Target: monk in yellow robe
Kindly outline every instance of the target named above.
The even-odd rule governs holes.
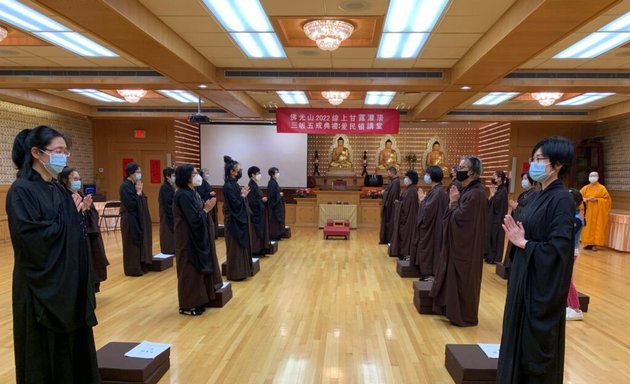
[[[608,236],[609,214],[612,204],[611,198],[606,188],[598,182],[599,176],[597,172],[591,172],[589,175],[589,184],[583,187],[580,191],[583,197],[586,208],[586,213],[585,218],[586,224],[581,235],[581,242],[585,245],[585,249],[595,251],[597,246],[607,246],[608,242]]]

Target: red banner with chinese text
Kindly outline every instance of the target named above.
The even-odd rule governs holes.
[[[150,160],[150,182],[153,184],[160,184],[161,182],[162,175],[161,164],[160,160]]]
[[[397,134],[399,130],[400,115],[397,109],[340,109],[326,108],[278,108],[276,112],[277,133],[333,134],[341,133],[354,134]]]

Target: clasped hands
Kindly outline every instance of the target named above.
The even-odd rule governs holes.
[[[523,226],[521,222],[515,221],[513,217],[507,214],[504,219],[502,226],[510,242],[516,246],[520,248],[524,249],[527,242],[525,238],[525,231]]]

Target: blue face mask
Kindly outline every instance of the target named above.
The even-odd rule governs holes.
[[[64,154],[49,153],[49,162],[43,164],[45,168],[53,177],[57,177],[58,174],[66,167],[67,163],[67,156]]]
[[[431,180],[432,182],[430,175],[424,175],[424,178],[423,179],[425,184],[429,185],[430,183],[431,185]]]
[[[521,185],[523,189],[528,189],[530,186],[530,184],[528,180],[526,179],[521,181]]]
[[[77,192],[80,190],[81,186],[81,180],[73,180],[72,182],[71,180],[70,188],[73,192]]]
[[[405,177],[403,181],[404,185],[407,186],[411,184],[411,182],[409,178],[407,177]]]
[[[136,181],[140,181],[142,177],[142,174],[140,173],[135,173],[135,177]]]
[[[532,179],[538,182],[542,182],[547,179],[550,175],[552,173],[547,173],[546,168],[546,164],[537,163],[531,162],[530,165],[529,174]]]

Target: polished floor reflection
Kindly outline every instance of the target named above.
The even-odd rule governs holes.
[[[293,227],[293,238],[279,242],[279,253],[261,260],[261,272],[247,281],[233,283],[234,298],[223,309],[209,309],[204,315],[192,318],[178,315],[175,268],[137,278],[123,277],[120,232],[104,234],[110,265],[109,280],[102,284],[102,292],[97,295],[99,324],[95,329],[97,348],[111,341],[151,341],[172,343],[171,368],[159,383],[452,383],[444,367],[444,344],[449,343],[495,343],[499,342],[506,283],[494,274],[492,266],[484,265],[479,327],[456,328],[438,316],[418,315],[412,303],[412,279],[402,279],[395,273],[395,260],[386,256],[386,247],[377,245],[378,232],[372,229],[352,230],[351,240],[322,240],[321,230]],[[626,383],[630,366],[630,304],[627,300],[630,255],[609,251],[583,251],[578,261],[575,280],[579,290],[592,296],[584,321],[567,323],[566,383]],[[13,348],[11,314],[11,294],[12,250],[8,243],[0,246],[0,306],[6,309],[0,313],[0,383],[14,383]],[[223,238],[216,243],[221,262],[225,259]],[[154,227],[154,249],[158,249],[158,229]]]

